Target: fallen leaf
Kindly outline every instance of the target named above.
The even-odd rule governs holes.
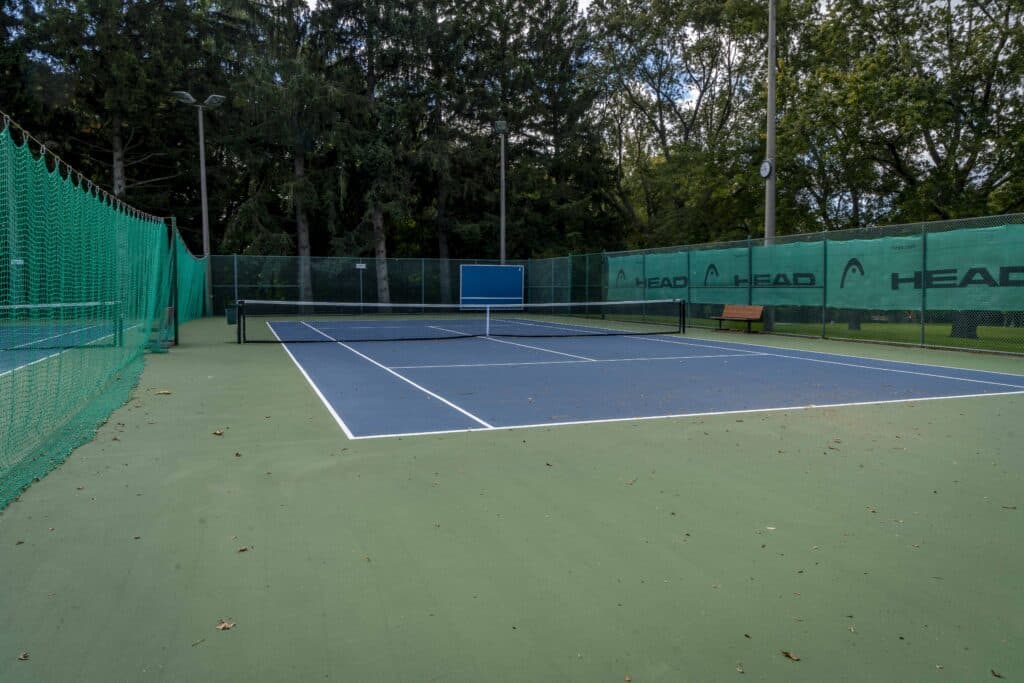
[[[17,542],[16,540],[15,546],[24,544],[24,541],[22,540],[18,540]]]
[[[636,478],[633,479],[626,482],[626,485],[630,486],[634,485],[637,480]]]
[[[752,639],[751,638],[750,634],[745,633],[744,636],[745,638],[750,639]]]
[[[234,456],[237,458],[243,457],[241,456],[243,455],[239,452],[235,452]]]
[[[224,434],[224,430],[218,429],[212,432],[212,434],[216,436],[221,436]]]
[[[1008,510],[1016,510],[1017,508],[1017,506],[1011,506],[1005,505],[1001,508]]]
[[[737,663],[736,667],[735,667],[737,672],[741,674],[745,673],[744,667],[743,667],[742,663]]]
[[[992,676],[996,678],[1002,679],[1005,677],[1004,676],[992,668],[990,671]]]
[[[777,530],[776,529],[776,527],[772,526],[766,526],[765,529],[771,531]]]
[[[632,679],[630,675],[628,674],[627,673],[624,677],[624,679],[625,683],[631,683]]]
[[[852,625],[848,626],[848,630],[852,633],[855,633],[856,631],[855,626],[851,624]]]
[[[155,395],[171,395],[172,392],[169,390],[159,390],[155,392]]]
[[[228,620],[222,619],[218,619],[218,623],[216,627],[217,630],[222,631],[229,630],[235,626],[235,623]]]
[[[19,654],[17,658],[20,661],[25,661],[29,660],[30,657],[29,652],[25,651]]]
[[[786,650],[780,650],[781,654],[787,658],[793,661],[800,661],[800,657],[794,653]]]
[[[242,546],[237,549],[238,554],[239,553],[244,553],[248,551],[250,549],[246,546]]]
[[[192,647],[195,647],[202,643],[207,639],[203,638],[197,641],[196,641],[191,644]]]

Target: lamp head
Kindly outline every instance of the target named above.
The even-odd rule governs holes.
[[[189,93],[185,91],[172,91],[171,94],[176,98],[178,102],[190,105],[197,103],[193,96]]]

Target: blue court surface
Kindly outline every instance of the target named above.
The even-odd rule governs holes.
[[[114,322],[106,321],[81,323],[59,322],[47,322],[28,324],[6,322],[0,325],[0,377],[11,374],[17,370],[60,355],[74,349],[91,351],[110,347],[115,344]]]
[[[539,339],[475,337],[428,341],[287,343],[285,349],[349,438],[368,438],[718,414],[1024,393],[1024,375],[1003,374],[669,335],[560,337]]]

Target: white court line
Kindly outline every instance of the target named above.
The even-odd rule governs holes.
[[[282,343],[283,348],[300,372],[323,403],[331,415],[342,429],[348,439],[354,439],[356,438],[339,415],[301,364],[294,356],[286,343]],[[281,341],[272,325],[268,321],[268,326],[276,338]]]
[[[914,375],[956,381],[975,383],[1007,387],[1024,390],[1024,384],[1014,384],[946,375],[910,370],[905,370],[855,363],[836,361],[777,353],[765,351],[764,355],[773,357],[825,364],[835,365],[893,373]],[[662,339],[657,341],[679,345],[690,346],[710,346],[708,345]],[[983,372],[967,369],[960,369],[966,372]],[[1002,374],[1000,373],[987,373],[991,374]],[[723,347],[711,347],[715,348],[725,348]]]
[[[779,349],[786,351],[805,353],[851,359],[935,368],[943,370],[957,370],[1014,377],[1018,377],[1024,380],[1024,374],[1013,373],[1001,371],[979,370],[954,366],[949,366],[911,361],[875,358],[825,351],[790,349],[783,347],[774,347],[765,345],[739,342],[725,342],[731,346],[719,346],[715,344],[683,341],[678,337],[667,339],[652,335],[648,336],[633,336],[637,338],[660,342],[737,351],[742,346],[763,349]],[[942,350],[950,350],[948,347]]]
[[[681,418],[707,417],[746,414],[850,407],[884,405],[944,400],[1024,395],[1024,391],[1011,391],[945,396],[932,396],[916,398],[825,404],[798,405],[792,406],[674,414],[586,420],[514,425],[494,427],[489,430],[474,428],[458,430],[446,430],[381,434],[354,437],[355,440],[376,439],[454,434],[459,433],[504,430],[513,430],[593,424],[648,421]]]
[[[65,332],[48,337],[31,341],[11,348],[15,350],[24,348],[30,350],[32,345],[40,343],[61,337],[89,330],[100,326],[98,325],[91,325],[89,326]],[[104,335],[107,336],[113,336],[111,335]]]
[[[56,352],[22,365],[17,366],[6,371],[0,373],[0,378],[12,374],[17,371],[21,370],[50,359],[55,358],[76,348],[77,347],[71,347]],[[104,336],[86,343],[84,346],[90,346],[114,335],[104,335]],[[122,331],[126,332],[139,326],[137,324],[129,326]],[[37,351],[41,349],[20,349],[23,351]]]
[[[425,388],[408,378],[353,348],[345,343],[335,340],[309,323],[302,321],[302,324],[308,327],[323,336],[333,341],[338,345],[348,350],[373,364],[428,395],[445,404],[489,429],[494,429],[494,427],[480,418],[445,398]]]
[[[545,352],[577,359],[584,361],[594,362],[596,359],[578,355],[566,353],[545,348],[521,343],[498,339],[489,336],[485,336],[481,338],[491,341]],[[456,331],[438,326],[428,326],[434,329],[457,334],[463,334]]]
[[[621,358],[589,360],[563,360],[483,363],[447,364],[391,366],[395,369],[469,368],[484,367],[505,367],[543,365],[599,363],[638,362],[646,361],[679,360],[742,357],[753,357],[767,355],[758,353],[744,353],[740,354],[725,354],[649,357]]]

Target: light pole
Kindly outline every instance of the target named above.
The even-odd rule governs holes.
[[[203,103],[199,104],[191,94],[185,91],[174,91],[170,93],[176,98],[178,102],[196,107],[198,114],[198,127],[200,167],[201,203],[203,251],[206,266],[205,287],[205,307],[207,315],[213,315],[212,288],[212,267],[210,255],[210,242],[207,197],[204,128],[204,109],[213,109],[218,107],[226,100],[224,96],[215,94],[209,95]]]
[[[500,166],[500,262],[504,265],[506,258],[506,245],[505,190],[505,138],[508,129],[506,120],[497,120],[494,125],[495,132],[499,134],[500,142],[500,153],[501,157]]]
[[[777,0],[768,0],[769,6],[767,86],[766,157],[761,166],[761,175],[765,180],[765,224],[764,245],[774,243],[776,223],[776,76],[777,51],[776,28]],[[762,330],[769,332],[774,330],[774,309],[769,305],[764,311]]]
[[[768,81],[767,86],[766,157],[761,166],[761,174],[766,183],[765,204],[765,242],[770,243],[775,236],[776,173],[775,168],[776,144],[776,25],[777,0],[769,0],[768,54],[767,75]]]

